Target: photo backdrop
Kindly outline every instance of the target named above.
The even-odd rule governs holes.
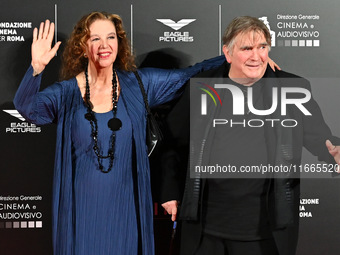
[[[273,45],[270,55],[280,66],[283,70],[318,81],[312,84],[312,91],[324,114],[325,119],[335,135],[340,136],[339,114],[340,76],[340,53],[338,49],[340,37],[337,31],[340,26],[340,19],[338,13],[340,2],[336,0],[289,0],[283,1],[255,0],[209,0],[173,1],[157,0],[123,1],[52,0],[5,0],[1,2],[0,15],[0,131],[1,136],[0,183],[0,254],[7,255],[31,254],[38,255],[52,254],[51,243],[51,187],[52,183],[55,139],[55,125],[39,127],[25,121],[15,110],[12,101],[21,79],[30,64],[30,49],[33,28],[39,26],[40,22],[49,19],[56,23],[56,40],[65,42],[74,25],[83,15],[95,10],[111,12],[121,15],[139,66],[156,66],[165,68],[184,67],[214,56],[221,55],[221,35],[229,22],[236,16],[247,15],[261,18],[271,29]],[[300,229],[298,251],[298,255],[338,254],[340,249],[339,239],[340,233],[340,178],[320,178],[302,179],[302,188],[300,212]],[[159,205],[160,174],[155,160],[152,165],[155,207],[155,230],[156,250],[158,254],[168,254],[171,231],[171,223]],[[44,73],[42,88],[58,80],[58,73],[62,46],[58,54],[48,66]],[[304,150],[304,163],[317,162],[313,156]],[[172,132],[181,136],[181,130],[174,124]]]

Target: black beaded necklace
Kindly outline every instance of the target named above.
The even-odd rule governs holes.
[[[90,100],[90,88],[88,78],[88,71],[86,67],[85,72],[86,85],[85,94],[85,102],[87,106],[87,112],[84,117],[90,122],[91,126],[91,137],[93,138],[94,144],[93,149],[95,154],[96,154],[99,167],[99,170],[104,173],[107,173],[111,171],[113,164],[115,148],[115,137],[116,139],[115,131],[121,129],[122,123],[120,119],[116,118],[117,112],[118,95],[117,94],[117,82],[115,69],[113,67],[112,91],[112,99],[113,109],[112,107],[113,117],[108,122],[108,126],[112,131],[110,139],[111,148],[109,148],[107,155],[102,155],[98,146],[98,126],[96,117],[93,111],[93,106]],[[109,158],[109,166],[107,170],[104,170],[103,163],[102,165],[102,160],[108,158]]]

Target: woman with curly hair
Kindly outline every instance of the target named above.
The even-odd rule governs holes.
[[[148,153],[145,141],[146,133],[146,111],[141,91],[134,73],[136,69],[121,18],[117,15],[100,12],[92,12],[81,19],[76,25],[65,48],[61,73],[63,80],[39,91],[43,71],[58,50],[60,42],[51,47],[55,25],[48,21],[42,22],[39,29],[35,28],[33,32],[32,55],[32,62],[21,83],[14,100],[17,110],[29,121],[38,125],[57,123],[57,135],[53,187],[53,246],[55,255],[67,255],[154,254],[153,235],[153,211],[150,184]],[[192,76],[201,71],[217,67],[223,63],[225,57],[218,57],[185,69],[167,70],[151,68],[139,69],[138,72],[144,85],[150,107],[161,104],[176,97],[181,86]]]

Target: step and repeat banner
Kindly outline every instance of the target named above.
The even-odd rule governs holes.
[[[264,21],[271,31],[273,44],[270,55],[280,66],[283,70],[318,81],[312,84],[312,91],[322,110],[326,121],[335,135],[340,136],[339,114],[340,104],[340,52],[338,48],[340,37],[337,31],[340,26],[340,19],[338,13],[340,2],[333,0],[289,0],[285,1],[253,0],[232,1],[228,0],[197,0],[185,1],[145,0],[137,1],[99,0],[95,1],[79,0],[62,1],[40,0],[30,1],[6,0],[1,2],[0,15],[0,130],[1,137],[0,182],[0,254],[5,255],[31,254],[38,255],[52,254],[51,233],[51,197],[56,126],[52,125],[40,127],[29,123],[16,111],[12,102],[16,91],[23,76],[30,63],[30,51],[33,28],[39,26],[40,22],[49,19],[56,23],[56,40],[65,42],[77,21],[84,15],[95,10],[119,14],[123,19],[137,62],[138,66],[152,66],[166,68],[181,68],[214,56],[220,55],[222,51],[221,36],[228,23],[236,16],[247,15],[258,17]],[[340,218],[340,178],[303,178],[300,206],[300,229],[298,249],[298,255],[339,254]],[[152,182],[153,186],[156,248],[157,254],[168,254],[171,234],[171,222],[159,204],[160,174],[156,159],[152,161]],[[61,53],[63,45],[57,55],[45,70],[42,86],[43,88],[58,80]],[[181,136],[181,125],[187,124],[183,119],[172,116],[171,128],[174,136]],[[318,163],[314,157],[304,150],[304,161]]]

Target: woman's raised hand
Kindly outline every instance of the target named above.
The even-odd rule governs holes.
[[[44,70],[46,66],[55,55],[61,43],[60,41],[55,44],[53,48],[51,48],[52,42],[54,35],[54,23],[49,23],[51,21],[47,20],[41,23],[39,30],[36,28],[34,28],[33,33],[33,40],[31,49],[32,59],[31,63],[34,70],[34,76],[40,73]]]

